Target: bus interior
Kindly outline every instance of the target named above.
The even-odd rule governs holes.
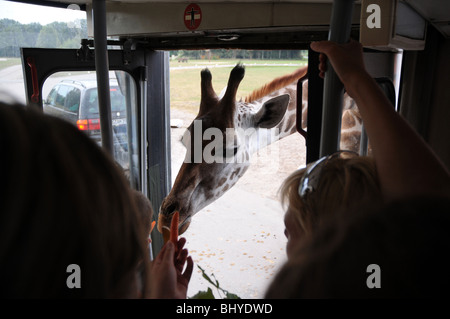
[[[178,50],[272,50],[300,50],[307,53],[308,77],[308,127],[306,141],[298,136],[297,142],[305,145],[291,146],[305,151],[302,166],[317,159],[335,143],[339,135],[335,128],[340,125],[339,115],[326,109],[326,100],[333,99],[333,88],[318,76],[319,55],[308,47],[312,41],[331,40],[345,43],[350,37],[363,43],[366,66],[372,76],[380,81],[396,108],[428,143],[446,165],[450,168],[450,127],[447,122],[450,118],[450,23],[450,2],[443,0],[372,0],[302,0],[280,1],[248,0],[226,1],[213,0],[183,1],[144,0],[98,1],[75,0],[39,1],[19,1],[17,2],[64,8],[71,6],[86,12],[89,37],[81,41],[78,49],[21,48],[27,103],[42,109],[50,102],[47,97],[55,83],[46,82],[54,74],[60,72],[78,72],[82,74],[96,74],[99,101],[108,101],[110,88],[120,88],[125,103],[126,115],[122,121],[99,105],[99,117],[105,119],[97,130],[101,132],[103,147],[112,152],[127,172],[132,187],[141,191],[152,201],[156,221],[161,202],[169,193],[175,177],[173,162],[181,160],[172,158],[171,119],[169,66],[170,52]],[[162,246],[162,235],[155,230],[152,234],[152,255],[157,254]],[[115,131],[126,122],[128,134],[124,137]],[[87,90],[88,83],[72,83]],[[120,142],[126,140],[126,152]],[[331,113],[328,120],[323,112]]]

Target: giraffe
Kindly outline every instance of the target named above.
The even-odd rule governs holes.
[[[297,98],[297,80],[303,80],[302,110],[302,119],[301,128],[306,130],[307,100],[307,67],[300,68],[293,73],[276,79],[254,91],[242,101],[236,101],[237,89],[245,74],[245,69],[240,63],[232,69],[225,92],[222,97],[217,96],[212,86],[212,76],[208,68],[201,71],[201,98],[199,112],[184,134],[182,142],[188,151],[169,194],[162,202],[158,218],[158,229],[161,233],[163,226],[169,226],[173,213],[178,210],[180,219],[179,230],[180,235],[187,230],[194,214],[216,200],[237,183],[250,166],[250,156],[260,149],[297,131],[296,124]],[[357,110],[346,95],[344,104],[346,109],[343,118],[344,125],[356,127],[360,123]],[[355,149],[356,143],[345,145],[353,136],[353,130],[341,135],[341,149]],[[306,139],[304,130],[302,134]]]

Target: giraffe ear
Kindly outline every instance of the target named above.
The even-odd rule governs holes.
[[[280,123],[280,122],[284,116],[289,103],[290,97],[287,93],[282,95],[278,96],[269,100],[264,103],[258,112],[254,116],[256,126],[261,128],[265,128],[269,129],[275,126]]]

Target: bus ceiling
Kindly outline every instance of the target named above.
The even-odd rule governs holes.
[[[283,1],[249,0],[224,1],[214,0],[181,1],[173,0],[130,0],[114,1],[106,0],[106,25],[108,36],[144,39],[149,46],[156,49],[199,48],[217,48],[276,49],[301,48],[305,43],[326,38],[330,23],[333,0],[295,0]],[[355,0],[352,21],[352,37],[360,38],[361,43],[367,42],[367,46],[419,50],[423,48],[427,22],[432,25],[446,38],[450,38],[450,0]],[[89,35],[93,37],[92,12],[92,1],[80,0],[24,0],[19,2],[58,7],[69,7],[86,11]],[[390,39],[378,40],[384,38],[379,34],[368,36],[359,32],[359,28],[364,29],[368,17],[375,13],[373,8],[374,4],[380,7],[380,17],[386,34],[401,28],[400,34],[396,34]],[[415,31],[408,27],[411,21],[419,26]]]

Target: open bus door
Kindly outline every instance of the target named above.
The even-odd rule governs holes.
[[[130,49],[135,44],[127,42],[109,43],[116,46],[120,45],[121,49],[108,50],[110,76],[111,88],[112,105],[111,109],[114,132],[114,150],[113,155],[117,163],[121,165],[129,179],[131,187],[141,191],[151,200],[154,213],[158,213],[161,201],[169,192],[171,178],[170,147],[169,82],[168,53],[142,49]],[[95,50],[89,46],[89,41],[84,41],[80,49],[48,49],[22,48],[21,52],[27,104],[42,110],[60,107],[62,112],[75,116],[74,124],[80,129],[91,128],[100,130],[99,119],[94,120],[89,117],[80,120],[84,103],[95,102],[97,95],[96,88],[88,94],[89,85],[85,78],[92,78],[95,68]],[[50,93],[43,91],[46,82],[54,74],[61,76],[54,83],[79,85],[81,93],[72,94],[78,102],[68,102],[69,94],[59,92],[54,84]],[[157,253],[162,245],[162,236],[157,232],[152,232],[153,251]],[[121,113],[114,108],[122,105],[126,116],[119,118],[114,117]],[[86,112],[90,114],[95,113],[95,106],[89,105]],[[69,110],[69,104],[78,104],[78,109]],[[114,100],[113,93],[119,96],[119,100]],[[61,89],[65,92],[71,89]],[[100,145],[102,140],[97,138]]]

